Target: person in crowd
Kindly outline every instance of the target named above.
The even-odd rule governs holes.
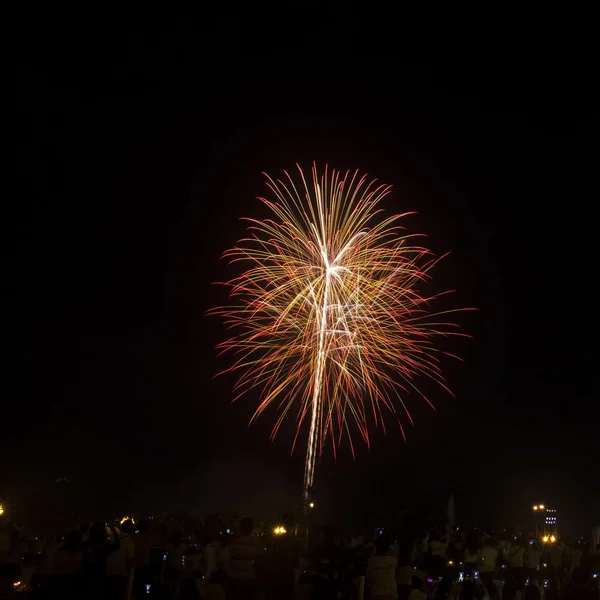
[[[87,600],[97,600],[104,599],[106,590],[107,564],[107,560],[109,556],[120,548],[120,536],[114,525],[110,528],[113,541],[109,541],[106,528],[103,523],[95,523],[90,527],[89,534],[89,539],[86,543],[82,545],[83,559],[82,564],[82,595]]]
[[[446,560],[446,554],[447,544],[437,530],[432,535],[429,542],[430,558],[430,564],[428,570],[430,575],[436,578],[442,575]]]
[[[541,600],[541,593],[539,585],[535,584],[533,579],[531,579],[532,584],[525,586],[525,590],[523,596],[525,600]]]
[[[80,524],[80,532],[81,542],[84,543],[88,541],[89,539],[89,532],[90,524],[87,522]]]
[[[582,552],[579,544],[575,544],[572,548],[571,553],[571,562],[570,566],[572,572],[577,569],[582,567],[581,558],[582,560]]]
[[[152,577],[151,568],[151,554],[154,541],[152,531],[151,533],[148,521],[144,520],[140,520],[137,525],[137,533],[133,536],[134,548],[134,596],[140,599],[145,592],[146,585],[151,584]]]
[[[401,545],[398,554],[398,564],[396,572],[396,580],[399,600],[407,600],[410,594],[412,581],[412,559],[414,551],[412,547],[408,545]]]
[[[225,534],[220,536],[220,544],[218,550],[216,554],[216,559],[217,569],[225,574],[229,563],[231,550],[230,545],[231,539],[229,535]]]
[[[449,542],[447,553],[448,558],[452,560],[457,564],[462,560],[464,555],[465,549],[465,540],[463,536],[463,532],[456,530],[452,530]],[[468,542],[468,538],[466,541]]]
[[[426,576],[422,571],[417,571],[413,573],[411,584],[411,591],[409,596],[409,600],[427,600],[428,596],[427,597]]]
[[[69,531],[66,536],[63,546],[57,550],[54,556],[54,566],[53,571],[56,576],[72,577],[79,573],[82,567],[83,561],[83,553],[81,549],[81,534],[77,531]]]
[[[184,566],[184,559],[186,548],[183,539],[183,535],[179,530],[172,534],[170,542],[167,547],[165,566],[163,575],[164,579],[170,587],[173,594],[176,594],[182,578],[182,574]]]
[[[204,577],[209,581],[212,575],[218,571],[217,558],[218,553],[221,543],[219,538],[215,536],[209,539],[209,541],[203,549],[204,557],[204,564],[205,568]]]
[[[126,593],[128,581],[131,571],[134,567],[135,545],[133,539],[133,523],[129,518],[121,524],[121,530],[117,533],[118,537],[119,547],[116,551],[110,554],[107,559],[107,585],[109,597],[119,600],[124,599]]]
[[[477,586],[473,580],[465,580],[462,585],[462,588],[459,596],[459,600],[482,600],[483,596],[483,592],[482,588]]]
[[[56,554],[63,544],[63,536],[59,534],[51,537],[46,545],[43,555],[41,571],[42,574],[47,575],[52,574],[54,567],[54,561]]]
[[[336,530],[330,526],[323,528],[323,541],[315,547],[309,558],[309,568],[314,574],[313,593],[311,597],[315,600],[329,600],[338,598],[345,586],[346,562],[346,552],[338,543]]]
[[[550,551],[549,562],[552,575],[552,579],[554,579],[559,583],[565,581],[565,571],[563,559],[564,551],[564,545],[559,541],[552,545]]]
[[[560,596],[560,600],[598,600],[597,593],[592,586],[592,574],[588,571],[580,567],[573,570],[570,583],[566,585]]]
[[[509,570],[509,574],[512,579],[513,580],[517,590],[522,593],[525,582],[525,564],[526,550],[524,542],[520,539],[514,541],[510,546],[506,552],[506,558]]]
[[[464,551],[463,562],[463,568],[464,576],[468,578],[473,577],[475,571],[478,570],[479,550],[479,541],[478,537],[475,533],[471,533],[468,538]]]
[[[527,573],[529,577],[531,582],[535,582],[539,581],[539,571],[541,563],[541,554],[538,543],[534,542],[533,544],[530,544],[527,550],[525,560]]]
[[[79,531],[74,530],[67,533],[63,546],[56,551],[54,558],[54,563],[49,587],[52,591],[55,598],[68,599],[74,599],[78,597],[78,578],[82,568],[83,560],[83,553],[81,547],[81,536]]]
[[[292,598],[294,590],[294,570],[298,565],[303,552],[301,546],[292,534],[294,524],[290,515],[286,515],[281,522],[285,533],[276,535],[272,540],[257,566],[259,579],[265,594],[265,600],[287,600]]]
[[[504,584],[501,589],[501,596],[502,600],[516,600],[518,591],[516,582],[515,582],[510,570]]]
[[[484,539],[483,544],[479,552],[478,564],[481,580],[490,597],[495,598],[495,587],[494,580],[497,570],[499,553],[495,546],[493,538],[487,535]]]
[[[7,560],[10,553],[11,545],[11,532],[7,525],[3,524],[1,517],[0,520],[0,566]]]
[[[206,578],[199,579],[196,583],[196,587],[202,600],[226,600],[225,580],[224,582],[223,572],[216,571],[208,581]]]
[[[581,548],[582,552],[581,557],[581,567],[586,570],[591,572],[595,572],[594,567],[596,563],[594,554],[592,552],[589,543],[584,543]]]
[[[37,556],[38,556],[42,555],[46,545],[46,538],[44,534],[41,535],[34,538],[34,546],[33,550],[36,555]]]
[[[21,561],[20,576],[20,589],[30,590],[36,574],[37,570],[35,554],[30,551],[26,551]]]
[[[18,538],[18,542],[14,544],[8,558],[7,562],[12,563],[20,563],[26,553],[29,551],[31,542],[28,536],[23,535]]]
[[[179,600],[204,600],[197,588],[196,581],[192,578],[186,578],[182,580],[181,585],[179,591]]]
[[[559,583],[558,579],[553,577],[549,580],[548,585],[543,594],[544,600],[560,600],[560,590]]]
[[[394,600],[398,598],[398,585],[396,577],[398,562],[397,558],[392,554],[390,546],[390,540],[388,536],[382,535],[376,541],[376,550],[374,555],[369,558],[367,572],[367,579],[370,591],[370,597],[380,600]]]
[[[258,540],[253,534],[254,528],[254,522],[252,518],[246,517],[240,522],[240,535],[233,540],[230,546],[229,560],[226,570],[230,583],[230,595],[235,600],[244,600],[253,598],[257,590],[257,577],[255,565],[260,555],[260,548]]]

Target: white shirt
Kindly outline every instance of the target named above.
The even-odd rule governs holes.
[[[486,546],[480,550],[479,555],[479,570],[482,572],[493,572],[496,570],[496,566],[498,555],[498,551],[494,548],[490,546]]]
[[[525,550],[522,546],[511,546],[506,554],[508,561],[509,567],[514,568],[524,568]]]
[[[427,594],[421,590],[417,589],[414,589],[410,591],[409,600],[427,600]]]
[[[219,548],[220,544],[217,542],[212,542],[204,547],[205,567],[205,577],[208,579],[218,569],[217,564],[217,555]]]
[[[368,580],[371,592],[371,597],[375,598],[379,596],[383,596],[397,598],[397,585],[395,573],[397,565],[397,561],[396,557],[390,555],[386,556],[378,556],[376,555],[369,558],[368,563]]]
[[[118,550],[110,554],[107,559],[107,574],[110,575],[129,576],[129,572],[128,572],[130,561],[133,561],[135,554],[135,547],[134,542],[130,535],[125,533],[122,533],[119,538],[120,546]]]

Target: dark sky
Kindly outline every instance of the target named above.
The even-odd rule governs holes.
[[[599,407],[596,216],[599,124],[597,80],[581,65],[518,61],[498,67],[448,61],[408,65],[398,59],[360,58],[315,62],[298,53],[295,58],[249,56],[231,62],[208,53],[188,23],[168,31],[155,24],[151,30],[142,26],[28,38],[19,49],[15,153],[19,164],[4,220],[4,343],[8,352],[2,410],[0,493],[17,507],[29,505],[32,492],[56,495],[54,478],[70,476],[74,498],[91,513],[181,507],[198,513],[223,506],[271,516],[293,507],[301,491],[303,452],[289,458],[293,423],[272,444],[268,439],[274,413],[248,429],[252,399],[231,405],[233,379],[212,377],[229,363],[216,357],[214,345],[226,335],[218,320],[204,317],[205,310],[224,301],[222,291],[210,284],[233,274],[219,257],[244,231],[238,218],[260,210],[255,197],[265,193],[261,171],[275,174],[299,161],[308,169],[313,160],[342,169],[359,169],[395,187],[385,206],[391,210],[419,212],[410,225],[429,234],[435,252],[453,252],[437,271],[435,286],[458,290],[451,303],[480,309],[459,319],[472,340],[451,342],[465,362],[444,365],[456,399],[435,391],[436,414],[412,400],[417,422],[405,445],[393,427],[387,436],[375,435],[371,452],[359,445],[356,461],[343,449],[335,466],[328,450],[317,474],[316,494],[323,518],[349,522],[418,506],[432,514],[443,512],[449,492],[455,491],[459,520],[484,524],[528,523],[530,504],[541,501],[558,508],[570,533],[586,532],[600,517],[598,430]]]

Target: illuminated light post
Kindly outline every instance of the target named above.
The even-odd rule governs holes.
[[[532,508],[535,516],[534,520],[535,530],[535,535],[539,537],[540,533],[540,528],[538,524],[539,518],[541,518],[536,516],[539,515],[545,510],[545,505],[543,504],[535,504]]]

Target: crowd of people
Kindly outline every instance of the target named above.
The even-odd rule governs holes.
[[[4,555],[0,554],[0,598],[27,593],[30,597],[54,599],[127,600],[132,598],[264,600],[316,599],[437,600],[600,600],[599,584],[600,554],[592,552],[587,544],[567,544],[557,540],[549,545],[514,532],[481,532],[475,529],[447,528],[414,535],[378,530],[374,536],[358,535],[343,539],[333,527],[310,531],[308,536],[298,536],[298,529],[288,515],[271,535],[256,532],[252,518],[242,518],[233,530],[220,531],[200,530],[186,531],[155,519],[92,524],[53,538],[29,537],[13,529]]]

